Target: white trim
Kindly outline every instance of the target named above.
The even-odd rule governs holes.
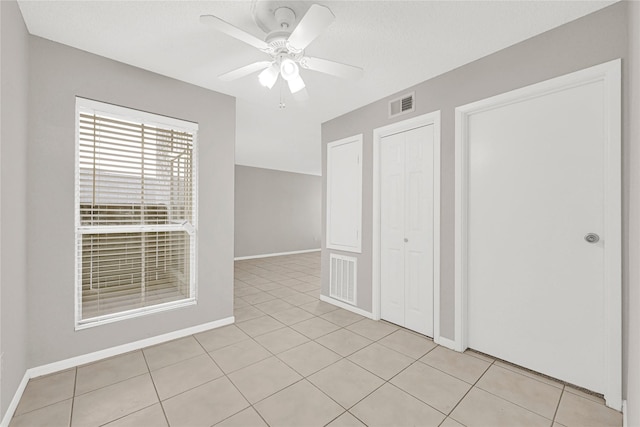
[[[433,197],[434,201],[433,218],[434,225],[433,230],[434,247],[433,270],[434,277],[433,282],[434,289],[433,290],[433,333],[434,337],[440,337],[440,301],[441,281],[440,264],[441,242],[440,232],[441,220],[441,141],[440,118],[440,113],[438,110],[434,123],[434,157],[433,172],[434,178]]]
[[[326,217],[326,231],[325,240],[327,249],[331,249],[355,253],[362,253],[362,176],[363,154],[363,134],[358,134],[349,137],[327,143],[327,172]],[[349,246],[331,242],[330,238],[332,226],[331,225],[331,219],[332,215],[330,213],[332,197],[331,196],[331,186],[332,175],[330,172],[332,147],[346,144],[356,144],[359,149],[358,160],[358,168],[359,166],[358,177],[359,181],[356,186],[359,190],[359,194],[353,196],[358,199],[357,212],[356,213],[358,220],[356,242],[355,246]]]
[[[74,140],[74,206],[74,230],[77,234],[78,227],[81,223],[80,211],[77,207],[80,206],[80,151],[79,147],[80,141],[80,113],[81,107],[80,102],[81,98],[76,97],[75,111]],[[81,266],[79,258],[81,251],[81,241],[75,233],[74,240],[75,245],[74,252],[74,326],[76,328],[82,318],[81,307],[81,297],[82,287],[77,285],[81,280]]]
[[[605,235],[607,239],[604,256],[604,276],[606,291],[604,300],[605,312],[605,365],[606,373],[605,398],[607,406],[620,410],[622,406],[622,378],[621,287],[621,59],[612,61],[515,90],[456,108],[455,177],[455,318],[455,336],[456,350],[463,351],[467,348],[467,263],[467,211],[468,173],[467,152],[467,122],[470,115],[514,103],[597,81],[604,81],[605,89],[604,101],[606,118],[605,167],[605,204],[604,211]]]
[[[375,321],[380,319],[381,292],[380,275],[380,228],[381,224],[380,213],[380,147],[382,138],[391,135],[424,126],[434,125],[434,149],[433,178],[434,182],[433,203],[433,220],[434,224],[433,237],[434,251],[433,268],[434,304],[433,308],[434,322],[434,337],[440,335],[440,209],[441,198],[440,191],[441,174],[440,169],[441,161],[440,110],[418,116],[382,127],[373,130],[373,219],[372,278],[372,314]]]
[[[164,126],[170,126],[177,130],[182,130],[191,133],[198,131],[198,123],[154,113],[151,113],[136,109],[117,105],[76,96],[76,104],[77,108],[76,113],[80,110],[90,112],[98,112],[105,115],[126,120],[139,120],[148,124]]]
[[[122,354],[170,341],[198,333],[232,324],[235,322],[235,318],[232,316],[225,318],[152,337],[125,344],[55,362],[28,369],[26,371],[22,381],[17,389],[11,402],[2,420],[0,427],[7,427],[13,416],[29,380],[86,364],[91,363]]]
[[[623,422],[622,426],[625,427],[629,427],[628,423],[627,404],[627,400],[623,400],[622,403],[622,408]]]
[[[319,247],[318,249],[314,249],[294,251],[277,253],[273,253],[256,255],[237,257],[234,258],[234,261],[245,260],[264,258],[274,257],[278,256],[282,256],[300,254],[316,252],[322,251]]]
[[[455,345],[455,341],[450,339],[439,336],[435,335],[437,336],[434,336],[434,342],[437,344],[450,349],[452,350],[456,350]]]
[[[27,370],[25,373],[15,393],[13,398],[8,407],[0,424],[0,427],[8,427],[21,399],[30,378]]]
[[[235,318],[232,316],[215,321],[210,322],[152,337],[98,351],[29,369],[26,371],[30,374],[29,378],[34,378],[68,369],[77,366],[98,361],[104,359],[151,346],[192,335],[198,333],[235,323]]]
[[[327,303],[331,304],[344,309],[373,320],[378,320],[373,317],[372,313],[349,304],[338,300],[328,296],[320,295],[320,300]]]
[[[466,325],[467,319],[467,304],[466,295],[462,289],[467,280],[466,269],[462,266],[467,264],[467,249],[466,240],[462,237],[467,235],[467,200],[466,196],[468,173],[468,164],[465,148],[463,156],[463,142],[466,138],[466,120],[456,108],[455,117],[455,169],[454,236],[454,311],[454,339],[456,351],[463,352],[467,347],[466,329],[461,325]]]
[[[75,254],[74,267],[74,323],[76,331],[167,310],[171,310],[197,304],[198,241],[197,237],[198,221],[199,158],[198,137],[198,123],[174,118],[76,96],[75,111],[75,161],[74,182]],[[192,196],[193,204],[192,221],[179,224],[156,225],[106,226],[81,226],[80,204],[80,112],[92,114],[99,113],[113,118],[153,125],[165,128],[167,127],[192,134]],[[190,264],[189,286],[190,290],[189,297],[181,300],[168,302],[84,319],[82,315],[82,294],[81,277],[82,235],[94,233],[140,233],[157,231],[184,231],[189,234]]]
[[[77,331],[124,320],[131,319],[151,314],[183,308],[197,304],[195,297],[186,299],[151,305],[150,306],[118,312],[101,316],[94,317],[81,321],[76,325],[75,330]]]

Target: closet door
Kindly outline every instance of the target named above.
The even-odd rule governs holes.
[[[381,141],[381,318],[429,336],[433,335],[433,163],[433,126],[425,126],[385,137]]]
[[[433,126],[426,126],[402,133],[405,138],[405,234],[406,240],[405,245],[405,327],[433,337],[433,249],[433,193]]]
[[[405,173],[405,147],[403,134],[396,134],[383,138],[381,145],[381,302],[381,318],[402,326],[405,324],[405,288],[404,284],[405,272],[405,233],[404,229],[405,215],[405,193],[404,189]]]

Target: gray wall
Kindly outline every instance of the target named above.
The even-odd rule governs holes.
[[[625,359],[626,377],[626,392],[629,426],[640,426],[640,119],[640,63],[640,2],[629,2],[629,60],[627,69],[629,78],[628,83],[629,104],[626,110],[626,120],[630,142],[624,165],[630,173],[630,182],[629,191],[624,195],[629,195],[629,218],[628,283],[628,292],[625,305],[627,316]]]
[[[454,339],[454,111],[455,107],[614,59],[627,57],[627,3],[619,3],[436,77],[399,93],[322,124],[322,148],[323,176],[326,176],[326,143],[360,133],[364,133],[363,164],[363,217],[362,254],[358,255],[358,285],[359,307],[371,312],[372,284],[371,280],[372,258],[372,129],[436,110],[441,110],[441,266],[441,336]],[[408,91],[415,91],[416,111],[393,120],[388,119],[388,101]],[[322,294],[328,295],[329,254],[323,240],[322,265]],[[323,216],[326,199],[326,179],[323,179]],[[628,192],[628,166],[625,170],[624,187]],[[623,151],[628,152],[629,142],[625,137]],[[629,204],[625,197],[623,209]],[[628,241],[624,238],[625,248]],[[325,232],[323,219],[323,237]]]
[[[1,95],[0,166],[0,323],[0,350],[3,354],[2,359],[2,381],[0,387],[1,400],[0,405],[0,420],[4,414],[27,368],[27,280],[26,237],[27,227],[26,218],[27,142],[28,50],[28,35],[16,1],[1,1],[0,6]]]
[[[28,307],[29,367],[40,365],[232,316],[233,272],[233,231],[235,99],[230,97],[36,37],[30,37],[29,98],[29,126],[27,200],[28,235],[27,239],[29,303]],[[74,155],[75,95],[199,123],[199,176],[198,305],[100,326],[74,332]]]
[[[241,257],[312,249],[320,249],[321,219],[321,194],[322,178],[318,176],[236,165],[235,170],[235,257]]]

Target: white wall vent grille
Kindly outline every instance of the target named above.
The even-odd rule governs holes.
[[[393,100],[389,102],[389,118],[415,111],[415,105],[414,100],[415,92],[411,92]]]
[[[356,305],[357,263],[357,259],[354,257],[330,254],[330,297],[346,302],[350,304]]]

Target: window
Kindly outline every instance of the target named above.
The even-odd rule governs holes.
[[[196,148],[197,124],[76,97],[76,269],[76,329],[196,303],[196,272],[197,196]]]

